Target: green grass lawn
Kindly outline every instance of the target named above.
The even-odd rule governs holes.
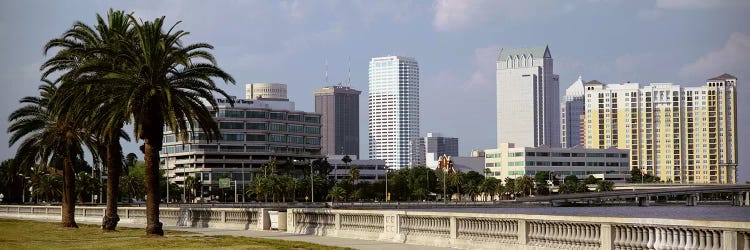
[[[103,233],[99,226],[93,225],[79,224],[80,229],[65,229],[60,227],[58,223],[0,219],[0,249],[130,249],[157,249],[166,248],[189,249],[318,249],[344,249],[309,243],[244,237],[222,236],[205,236],[195,233],[176,231],[165,231],[165,237],[155,238],[144,237],[145,229],[127,228],[118,228],[118,232],[108,233]]]

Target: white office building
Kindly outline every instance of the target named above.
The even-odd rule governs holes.
[[[585,104],[584,93],[585,95],[584,82],[580,75],[577,80],[566,89],[566,93],[563,101],[561,104],[561,140],[562,147],[567,148],[578,146],[583,146],[582,136],[583,130],[581,123],[585,112]]]
[[[497,63],[497,144],[512,142],[521,147],[537,147],[543,145],[554,147],[560,147],[559,103],[559,76],[553,73],[553,61],[548,47],[539,47],[535,48],[528,48],[506,49],[501,50]]]
[[[369,64],[369,123],[368,130],[370,158],[384,160],[389,168],[395,169],[414,166],[418,163],[420,149],[419,108],[419,69],[417,61],[413,58],[398,56],[372,58]]]

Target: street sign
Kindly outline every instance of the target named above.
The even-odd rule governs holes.
[[[229,188],[230,186],[230,178],[220,178],[219,181],[219,188]]]

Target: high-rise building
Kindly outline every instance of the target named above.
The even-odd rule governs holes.
[[[497,143],[511,143],[523,147],[534,147],[545,145],[552,147],[560,147],[559,104],[559,76],[554,74],[553,67],[553,61],[548,47],[503,49],[496,63],[497,69]]]
[[[672,181],[678,183],[735,183],[737,167],[736,87],[737,77],[726,74],[707,80],[706,85],[698,87],[683,87],[669,83],[653,83],[642,88],[637,83],[615,84],[586,83],[585,102],[586,108],[585,147],[590,148],[601,148],[616,147],[630,150],[631,167],[638,167],[641,171],[658,177],[663,181]]]
[[[417,61],[413,58],[398,56],[372,58],[369,64],[369,123],[368,127],[369,147],[369,154],[371,158],[384,160],[389,168],[401,168],[416,165],[419,149],[420,134],[419,129],[419,69]]]
[[[563,148],[568,148],[583,145],[581,138],[581,118],[585,112],[584,89],[584,83],[581,76],[570,86],[566,90],[563,102],[561,104],[561,143]]]
[[[425,158],[429,161],[437,161],[439,157],[443,155],[450,156],[459,156],[458,138],[452,137],[445,137],[438,133],[427,133],[427,137],[424,137],[425,153]]]
[[[321,114],[321,155],[346,155],[359,156],[359,96],[361,92],[346,86],[329,86],[315,91],[315,112]]]

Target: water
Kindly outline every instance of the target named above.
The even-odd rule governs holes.
[[[495,213],[518,214],[570,215],[571,216],[589,216],[653,218],[680,219],[707,220],[736,221],[746,221],[750,222],[750,207],[724,206],[711,205],[707,206],[651,206],[647,207],[629,206],[612,206],[590,207],[521,207],[499,208],[451,208],[419,209],[423,211],[458,212],[473,213]]]

